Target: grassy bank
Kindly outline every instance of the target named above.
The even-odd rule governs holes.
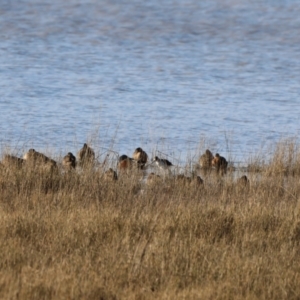
[[[104,179],[104,171],[99,167],[92,170],[69,172],[48,172],[35,168],[12,168],[2,167],[0,171],[0,299],[300,299],[300,193],[299,154],[297,148],[281,144],[268,164],[260,165],[259,161],[253,163],[257,168],[247,174],[251,185],[238,184],[233,172],[221,177],[213,173],[203,176],[204,185],[187,185],[172,178],[161,179],[149,186],[139,179],[143,176],[136,171],[121,175],[116,182]]]

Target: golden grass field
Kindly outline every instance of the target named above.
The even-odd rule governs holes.
[[[203,177],[204,185],[187,185],[172,178],[165,178],[148,185],[140,181],[141,174],[136,170],[120,176],[117,182],[106,180],[100,167],[83,171],[61,172],[51,172],[32,167],[22,168],[1,166],[0,175],[0,299],[212,299],[300,299],[300,153],[295,144],[280,144],[269,163],[263,164],[259,161],[252,163],[253,171],[247,173],[251,185],[237,184],[236,174],[229,172],[223,177],[211,173]]]

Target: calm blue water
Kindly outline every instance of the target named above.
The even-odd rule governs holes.
[[[100,154],[106,146],[130,155],[136,147],[141,146],[148,152],[157,149],[177,157],[185,157],[189,151],[204,150],[208,147],[226,156],[229,152],[233,159],[240,161],[271,143],[275,143],[282,138],[300,136],[300,2],[289,0],[256,1],[240,0],[189,0],[173,1],[169,0],[129,1],[102,1],[48,0],[8,1],[2,0],[0,7],[0,68],[1,152],[8,147],[21,156],[25,149],[33,147],[39,150],[49,149],[55,153],[76,152],[87,140]]]

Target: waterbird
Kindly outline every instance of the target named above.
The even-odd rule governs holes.
[[[215,157],[212,160],[212,166],[214,166],[216,168],[217,174],[223,175],[226,174],[227,170],[228,163],[226,159],[223,157],[218,154],[220,153],[216,153]]]
[[[69,153],[65,156],[64,155],[63,161],[62,163],[64,168],[68,170],[75,169],[76,165],[76,158],[71,152],[67,152]]]
[[[199,162],[200,166],[203,170],[207,170],[211,169],[212,165],[212,161],[214,157],[213,156],[212,152],[208,149],[207,149],[204,154],[201,155],[199,159]]]
[[[55,165],[56,165],[56,161],[55,161],[42,153],[39,152],[34,149],[29,149],[29,151],[28,152],[24,154],[23,159],[27,161],[28,162],[45,163],[49,163]]]
[[[137,148],[136,148],[133,154],[133,158],[137,163],[140,168],[143,169],[146,163],[147,163],[148,157],[147,153],[141,148],[139,147]]]
[[[94,150],[85,143],[84,144],[82,148],[81,148],[77,154],[77,157],[80,165],[83,166],[92,165],[94,162],[95,158],[95,154]]]
[[[3,157],[2,161],[2,165],[9,168],[9,167],[18,168],[16,169],[21,169],[23,165],[24,161],[23,159],[12,155],[7,154]]]
[[[30,149],[27,153],[24,154],[23,158],[26,162],[26,164],[28,164],[34,167],[42,167],[47,169],[44,169],[50,171],[48,170],[54,171],[52,170],[57,169],[57,165],[56,161],[39,152],[34,149]]]
[[[173,165],[170,161],[166,159],[162,159],[156,156],[155,157],[153,161],[157,164],[156,165],[162,169],[164,169],[164,170],[169,168],[169,167],[173,166]]]
[[[132,161],[134,160],[126,155],[121,155],[118,160],[118,168],[119,170],[123,170],[128,169],[132,167]]]

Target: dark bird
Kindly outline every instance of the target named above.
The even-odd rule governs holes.
[[[77,154],[78,161],[81,166],[85,166],[89,165],[90,166],[94,163],[95,157],[95,153],[93,149],[89,147],[85,142],[82,148]]]
[[[132,166],[133,159],[127,156],[127,155],[123,155],[119,157],[118,164],[118,168],[119,170],[123,170],[130,169]]]
[[[207,149],[204,154],[201,155],[199,161],[200,166],[202,169],[207,171],[207,170],[211,169],[212,165],[212,161],[214,157],[213,156],[212,152],[208,149]]]
[[[166,159],[157,158],[159,157],[155,156],[154,160],[157,166],[158,166],[162,169],[167,169],[172,166],[174,165],[168,160]]]
[[[63,162],[62,163],[64,168],[68,170],[75,169],[76,165],[76,157],[70,152],[63,158]]]
[[[215,167],[218,174],[222,175],[226,174],[227,170],[228,163],[226,159],[223,157],[218,154],[220,153],[216,153],[215,157],[212,160],[212,166],[214,166]]]
[[[30,149],[24,156],[23,158],[26,162],[26,164],[31,166],[32,167],[42,167],[44,168],[42,169],[54,171],[52,170],[57,170],[57,162],[52,159],[48,157],[42,153],[38,152],[34,149]]]
[[[133,158],[137,163],[140,168],[143,169],[143,168],[147,162],[148,158],[148,157],[147,153],[141,148],[139,147],[137,148],[136,148],[133,154]]]

